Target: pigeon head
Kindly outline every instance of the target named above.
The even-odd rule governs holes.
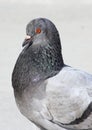
[[[33,20],[27,24],[26,31],[26,35],[27,35],[23,43],[24,49],[26,51],[24,52],[29,54],[31,58],[32,59],[31,61],[35,60],[33,59],[32,58],[35,57],[33,58],[38,59],[33,63],[36,64],[36,68],[38,65],[41,71],[42,68],[42,71],[46,73],[47,72],[51,72],[53,70],[57,71],[61,69],[63,65],[63,60],[61,50],[61,44],[59,34],[57,29],[53,23],[49,20],[45,18],[37,18]],[[37,64],[36,62],[37,60]]]
[[[60,40],[59,36],[58,31],[53,23],[49,20],[45,18],[38,18],[36,19],[35,19],[28,23],[28,24],[26,28],[26,37],[23,43],[23,47],[26,46],[36,45],[41,46],[48,46],[48,45],[53,48],[58,48],[58,52],[60,50],[61,52],[61,47]]]

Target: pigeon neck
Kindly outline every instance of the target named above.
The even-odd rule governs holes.
[[[50,45],[49,45],[45,47],[43,45],[39,47],[39,45],[37,48],[37,45],[35,46],[30,47],[29,51],[31,64],[30,72],[34,74],[33,75],[32,77],[35,77],[36,80],[35,81],[40,78],[40,80],[44,80],[50,78],[48,77],[53,77],[55,75],[61,70],[64,65],[63,58],[62,59],[61,49],[58,48],[58,52],[55,48],[54,50],[54,46],[52,49]]]
[[[34,45],[29,47],[25,48],[24,49],[20,55],[16,63],[12,76],[12,84],[14,88],[15,91],[20,92],[22,92],[19,90],[23,90],[29,85],[33,87],[33,86],[37,86],[39,84],[43,83],[43,81],[44,81],[50,77],[52,77],[56,75],[61,70],[64,65],[63,58],[62,59],[61,49],[57,47],[56,49],[48,44],[48,45],[44,47],[43,45],[41,46]]]

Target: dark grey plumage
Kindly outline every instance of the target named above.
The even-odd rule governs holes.
[[[25,47],[19,56],[18,60],[17,61],[13,72],[12,81],[13,86],[15,90],[23,89],[27,86],[28,86],[31,81],[32,85],[37,84],[37,82],[45,80],[48,78],[53,76],[57,74],[61,69],[64,64],[63,61],[61,53],[61,46],[58,32],[55,26],[49,20],[40,18],[41,19],[34,20],[27,25],[27,30],[26,28],[27,35],[31,35],[33,38],[31,42],[32,42],[32,44],[31,46],[29,41],[26,41],[28,45]],[[42,30],[43,31],[41,37],[39,34],[39,36],[35,34],[35,30],[36,26],[41,28]],[[35,43],[35,39],[37,39],[39,43],[36,46]],[[50,34],[54,33],[53,34],[53,35]],[[39,40],[40,38],[41,40],[41,41]],[[48,29],[49,27],[49,31]]]

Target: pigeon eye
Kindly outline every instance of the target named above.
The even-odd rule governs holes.
[[[38,27],[35,31],[37,35],[38,34],[41,33],[41,29],[39,28]]]

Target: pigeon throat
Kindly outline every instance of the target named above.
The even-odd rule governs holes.
[[[12,81],[14,89],[18,90],[20,89],[24,90],[26,87],[27,86],[32,85],[30,86],[35,86],[39,83],[41,83],[48,79],[49,78],[54,76],[59,73],[59,72],[62,68],[64,65],[63,59],[62,56],[61,49],[58,50],[58,51],[55,49],[50,47],[49,45],[44,47],[45,46],[41,46],[33,45],[32,46],[25,48],[24,49],[21,53],[16,63],[13,73],[12,78],[13,76]]]
[[[30,59],[31,61],[30,66],[31,66],[29,70],[30,70],[30,72],[34,74],[33,77],[37,76],[38,77],[40,77],[41,80],[44,80],[50,77],[52,77],[58,73],[62,68],[64,65],[63,58],[61,52],[61,50],[57,51],[57,50],[53,48],[52,49],[49,45],[45,47],[41,46],[38,48],[33,47],[35,46],[31,47],[30,48]],[[36,75],[40,75],[38,76]]]

